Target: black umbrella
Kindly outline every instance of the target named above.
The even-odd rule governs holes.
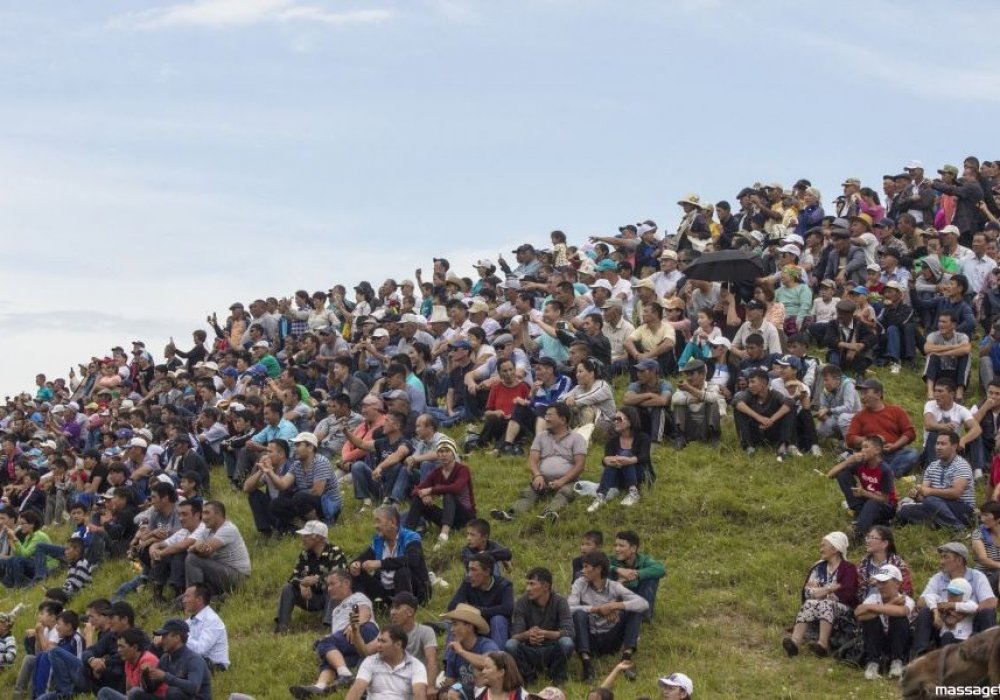
[[[684,275],[689,279],[716,282],[727,282],[737,283],[755,280],[765,275],[760,258],[742,250],[725,250],[703,254],[693,261],[683,270]]]

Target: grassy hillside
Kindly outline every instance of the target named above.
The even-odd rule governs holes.
[[[597,526],[610,538],[617,529],[632,528],[643,537],[643,548],[667,562],[668,576],[661,585],[654,622],[643,627],[637,659],[639,678],[633,685],[621,679],[615,691],[618,697],[657,696],[656,677],[680,670],[694,678],[697,698],[895,698],[899,694],[889,681],[866,682],[859,671],[805,655],[789,661],[779,647],[784,628],[792,623],[798,604],[798,592],[808,568],[817,558],[818,541],[827,531],[851,527],[835,483],[813,472],[831,466],[833,457],[792,459],[780,464],[763,451],[748,459],[737,447],[731,416],[724,421],[724,442],[718,451],[694,444],[680,454],[668,446],[657,447],[654,456],[659,481],[634,509],[609,504],[593,515],[585,514],[586,500],[574,502],[555,525],[530,517],[494,526],[494,537],[515,549],[514,586],[521,591],[524,571],[540,564],[555,570],[557,591],[568,591],[570,561],[577,551],[580,532]],[[310,644],[320,634],[315,617],[307,621],[298,610],[289,636],[271,634],[277,593],[296,559],[298,542],[257,543],[243,495],[227,491],[220,495],[248,540],[255,566],[251,583],[225,605],[221,613],[228,624],[234,671],[215,676],[215,697],[239,690],[263,698],[288,698],[287,685],[313,681],[317,663]],[[527,478],[523,458],[492,459],[478,453],[471,458],[480,512],[509,504]],[[916,585],[921,588],[936,567],[935,547],[943,537],[927,528],[910,528],[899,531],[899,549],[914,570]],[[438,588],[424,618],[441,613],[462,575],[458,552],[463,538],[454,536],[445,551],[428,553],[429,566],[453,585],[448,591]],[[348,494],[346,510],[330,537],[352,557],[364,547],[371,533],[370,515],[358,516],[353,499]],[[922,382],[913,372],[890,377],[885,373],[888,400],[903,403],[912,416],[918,416],[923,402]],[[106,564],[80,601],[110,592],[129,575],[125,563]],[[148,631],[167,615],[151,605],[148,591],[131,596]],[[33,607],[41,597],[38,589],[25,593],[1,592],[0,609],[8,609],[22,598]],[[599,448],[589,455],[585,479],[599,479]],[[18,638],[33,621],[33,612],[20,615],[16,626]],[[0,675],[0,696],[5,696],[13,682],[12,671]],[[576,681],[567,687],[569,697],[583,697],[586,687]],[[615,658],[599,659],[598,673],[609,671]],[[571,677],[578,678],[579,663],[571,662]],[[857,561],[864,553],[854,549],[850,560]]]

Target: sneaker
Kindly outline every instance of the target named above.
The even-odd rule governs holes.
[[[780,463],[784,461],[787,455],[787,449],[784,447],[779,447],[777,451],[776,461]]]
[[[898,659],[892,660],[888,674],[888,678],[901,678],[903,673],[904,667],[902,660]]]
[[[983,470],[978,468],[974,470],[974,478],[976,482],[981,482],[984,477]]]
[[[438,551],[442,548],[448,543],[449,539],[449,535],[445,533],[441,533],[438,537],[436,542],[433,547],[433,551]]]
[[[340,675],[338,674],[337,678],[332,685],[333,688],[337,688],[348,687],[352,685],[355,679],[354,679],[353,675]]]
[[[364,513],[370,510],[372,506],[372,499],[368,498],[364,498],[358,512],[360,514]]]
[[[622,500],[621,505],[625,507],[630,507],[636,505],[639,501],[640,495],[636,487],[630,487],[628,492]]]
[[[792,445],[787,448],[787,455],[793,457],[802,457],[803,455],[800,449],[796,445]]]
[[[587,508],[587,513],[593,513],[597,511],[605,502],[604,496],[599,494],[594,500]]]
[[[683,435],[679,435],[674,438],[673,442],[675,450],[679,451],[684,450],[687,445],[687,440]]]
[[[537,518],[553,523],[558,520],[559,516],[559,512],[548,510],[546,510],[537,516]]]
[[[443,588],[448,588],[450,585],[446,580],[436,575],[433,571],[429,571],[429,580],[432,587],[437,586]]]
[[[897,362],[892,362],[890,369],[890,373],[894,375],[901,373],[901,365]]]
[[[611,487],[608,491],[605,496],[605,501],[610,502],[616,499],[620,493],[619,489],[615,487]]]
[[[879,668],[879,664],[876,662],[869,662],[866,667],[865,671],[864,676],[866,680],[876,680],[880,678]]]
[[[817,444],[810,447],[810,453],[813,457],[818,458],[822,458],[823,454],[822,448]]]
[[[490,512],[491,517],[496,520],[504,521],[509,522],[513,520],[513,516],[510,512],[500,509],[492,509]]]
[[[755,447],[751,446],[749,446],[745,448],[745,452],[748,457],[750,457],[754,455],[756,451]]]

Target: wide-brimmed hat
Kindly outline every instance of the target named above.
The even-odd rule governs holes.
[[[477,608],[467,604],[459,603],[454,610],[441,614],[441,618],[465,622],[472,625],[478,633],[484,635],[489,634],[490,630],[488,623]]]
[[[701,208],[701,203],[700,198],[697,194],[689,193],[676,202],[678,205],[682,205],[686,204],[695,206]]]
[[[446,307],[441,305],[434,305],[430,316],[428,320],[429,323],[450,323],[450,319],[448,316]]]

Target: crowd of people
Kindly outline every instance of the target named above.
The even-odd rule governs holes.
[[[256,576],[245,537],[212,492],[229,487],[244,494],[258,540],[297,535],[303,547],[275,604],[274,632],[287,633],[295,615],[314,617],[327,633],[313,646],[319,669],[314,683],[289,688],[295,698],[346,690],[348,697],[520,697],[544,677],[552,684],[535,696],[555,700],[574,666],[585,683],[596,683],[595,656],[617,654],[621,660],[595,694],[605,700],[618,676],[634,679],[641,626],[652,618],[665,567],[632,530],[619,530],[607,552],[601,531],[584,532],[569,591],[556,592],[552,568],[531,567],[519,581],[508,578],[518,551],[492,538],[490,520],[557,519],[580,498],[592,499],[583,509],[645,508],[659,455],[699,442],[716,449],[729,431],[746,455],[785,461],[828,458],[852,526],[826,535],[803,589],[802,608],[783,647],[793,657],[805,643],[820,657],[835,651],[837,632],[852,623],[863,636],[867,678],[898,677],[910,657],[994,625],[1000,550],[999,470],[993,467],[1000,413],[1000,223],[1000,163],[970,158],[929,178],[918,160],[883,178],[881,194],[850,177],[827,210],[811,182],[754,184],[737,193],[739,207],[685,195],[678,229],[662,234],[650,219],[571,245],[559,230],[544,248],[527,242],[512,252],[516,259],[477,260],[474,277],[460,277],[445,258],[434,258],[432,276],[345,287],[232,303],[224,320],[212,313],[183,349],[172,340],[158,357],[139,340],[51,380],[38,374],[35,391],[9,398],[0,411],[0,580],[9,588],[52,583],[24,645],[8,638],[12,619],[0,618],[0,665],[18,666],[17,697],[62,698],[89,691],[101,698],[209,698],[213,675],[230,667],[225,622],[212,607]],[[908,567],[894,549],[891,524],[927,524],[964,534],[976,521],[971,552],[957,540],[941,544],[941,569],[915,602]],[[438,626],[416,622],[435,585],[424,551],[447,548],[460,533],[465,574]],[[926,392],[921,445],[908,412],[888,399],[873,367],[895,374],[920,362]],[[108,597],[89,600],[83,617],[71,609],[104,560],[131,559],[136,572]],[[474,468],[485,457],[520,461],[526,468],[516,500],[504,504]],[[371,517],[374,532],[365,551],[347,553],[331,542],[349,510]],[[183,611],[146,636],[125,598],[147,587],[154,603]],[[755,273],[713,281],[700,272],[719,250],[753,261]],[[692,679],[678,672],[659,679],[664,697],[692,697]],[[582,479],[591,449],[603,454],[598,482]],[[848,563],[849,547],[864,545],[867,554],[858,566]],[[49,534],[68,520],[72,535],[58,544]],[[987,482],[989,499],[976,507],[976,481]]]

